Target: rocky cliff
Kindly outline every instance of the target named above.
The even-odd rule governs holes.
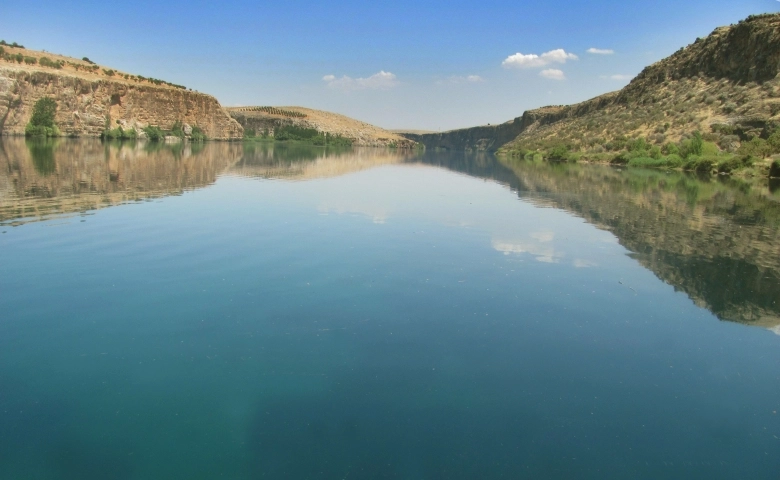
[[[175,122],[182,122],[185,126],[200,127],[210,139],[234,139],[243,137],[243,128],[226,113],[214,97],[152,79],[126,74],[113,70],[87,68],[90,64],[75,59],[61,60],[58,68],[51,67],[48,61],[42,66],[39,60],[53,55],[23,49],[24,57],[37,59],[35,64],[19,63],[0,58],[0,135],[23,135],[25,127],[30,120],[35,102],[43,97],[52,97],[58,105],[55,123],[63,134],[70,136],[99,136],[107,127],[114,128],[119,127],[136,129],[140,134],[143,126],[152,125],[169,130]]]
[[[696,130],[704,133],[723,150],[734,151],[743,142],[754,137],[766,138],[775,123],[780,121],[780,14],[768,14],[749,17],[735,25],[717,28],[707,38],[699,39],[669,57],[646,68],[621,91],[609,93],[575,105],[546,107],[526,112],[520,117],[496,127],[477,127],[435,134],[405,135],[423,143],[429,148],[496,150],[503,146],[504,152],[544,149],[553,144],[566,144],[570,150],[591,154],[615,151],[613,140],[642,137],[657,145],[686,138]]]

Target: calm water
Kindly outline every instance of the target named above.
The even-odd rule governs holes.
[[[625,478],[776,479],[780,470],[780,240],[780,196],[769,187],[665,173],[499,161],[492,156],[442,153],[406,154],[380,150],[335,150],[214,143],[198,149],[67,141],[47,145],[4,139],[0,153],[0,479],[326,479]]]

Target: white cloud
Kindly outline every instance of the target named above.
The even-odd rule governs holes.
[[[564,72],[558,69],[547,69],[540,72],[540,76],[550,79],[555,80],[565,80]]]
[[[607,55],[611,55],[615,53],[615,51],[611,49],[607,49],[589,48],[586,52],[592,54]]]
[[[614,75],[606,76],[608,75],[602,75],[600,78],[604,79],[608,79],[620,81],[630,80],[634,77],[631,75],[618,74]]]
[[[436,82],[437,85],[452,84],[475,83],[480,83],[486,81],[481,76],[477,75],[468,75],[466,76],[452,76],[448,77],[444,80],[440,80]]]
[[[390,72],[381,71],[366,78],[352,78],[345,75],[338,79],[333,75],[326,75],[321,79],[327,83],[328,88],[333,88],[347,90],[376,89],[388,89],[398,85],[397,76]]]
[[[552,63],[558,63],[563,64],[569,60],[578,60],[577,56],[571,53],[567,53],[562,49],[555,49],[540,55],[532,54],[527,54],[517,53],[506,58],[501,64],[506,68],[536,68],[543,67]]]

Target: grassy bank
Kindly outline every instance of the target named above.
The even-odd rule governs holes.
[[[597,144],[596,148],[582,149],[568,143],[551,141],[545,144],[517,145],[498,151],[503,156],[559,162],[579,162],[600,163],[639,168],[663,169],[748,177],[780,177],[780,126],[773,128],[772,131],[746,138],[741,138],[728,130],[728,125],[714,125],[712,134],[703,134],[697,131],[677,142],[670,142],[660,145],[651,138],[635,138],[617,137],[609,141]]]

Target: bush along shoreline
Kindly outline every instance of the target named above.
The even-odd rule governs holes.
[[[62,135],[54,121],[57,109],[57,104],[55,100],[49,97],[43,97],[34,104],[32,117],[25,128],[25,136],[30,137],[57,137]]]
[[[660,145],[648,138],[628,138],[619,136],[604,144],[601,152],[584,152],[566,143],[553,141],[546,145],[537,145],[533,148],[516,147],[498,154],[510,157],[519,157],[531,160],[544,160],[552,162],[570,162],[597,163],[634,168],[649,168],[752,177],[757,176],[780,177],[780,125],[768,127],[763,135],[754,135],[744,139],[732,132],[729,125],[712,125],[713,134],[703,134],[699,131],[686,135],[678,142],[670,142]],[[736,144],[738,148],[729,148]]]
[[[175,138],[181,141],[189,140],[188,141],[198,143],[207,141],[208,138],[200,127],[196,126],[191,127],[180,121],[175,122],[170,129],[163,129],[155,125],[148,125],[141,129],[142,135],[134,128],[125,129],[120,125],[113,129],[108,128],[110,121],[107,121],[107,127],[101,134],[101,138],[105,140],[133,140],[145,138],[147,140],[153,142],[166,142],[170,138]]]
[[[324,133],[312,128],[308,128],[291,125],[287,125],[277,127],[272,134],[267,129],[261,132],[257,132],[253,130],[245,129],[244,134],[244,141],[288,142],[294,142],[317,146],[352,146],[352,140],[343,136],[335,134]]]

